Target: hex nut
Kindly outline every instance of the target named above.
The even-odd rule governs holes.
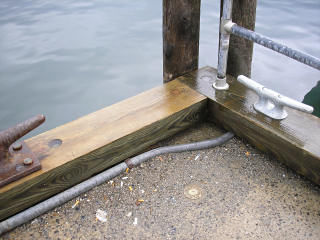
[[[23,161],[24,165],[31,165],[33,162],[32,158],[25,158]]]
[[[18,143],[15,143],[12,145],[12,149],[15,151],[17,151],[21,149],[22,147],[22,146],[21,142],[16,142]]]

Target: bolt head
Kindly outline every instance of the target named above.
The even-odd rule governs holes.
[[[19,143],[14,143],[12,146],[13,150],[16,151],[20,150],[22,147],[22,146],[21,142],[17,142]]]
[[[26,165],[31,165],[33,162],[32,158],[25,158],[23,162],[25,166]]]

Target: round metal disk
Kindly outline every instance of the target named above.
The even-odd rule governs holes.
[[[199,186],[195,185],[189,185],[187,186],[186,186],[184,190],[184,194],[187,198],[195,200],[196,199],[197,199],[201,198],[203,194],[202,190]]]

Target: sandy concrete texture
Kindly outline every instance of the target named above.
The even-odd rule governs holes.
[[[151,160],[82,195],[20,227],[2,236],[2,239],[141,239],[302,239],[320,239],[320,188],[287,168],[272,157],[258,151],[241,139],[235,138],[226,144],[212,149],[182,153],[162,155]],[[156,146],[170,145],[198,141],[218,136],[224,133],[221,129],[209,123],[203,123],[160,143]],[[100,215],[95,215],[100,208]]]

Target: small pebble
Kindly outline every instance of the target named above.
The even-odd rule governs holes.
[[[128,212],[126,216],[129,217],[133,216],[132,215],[132,212]]]

